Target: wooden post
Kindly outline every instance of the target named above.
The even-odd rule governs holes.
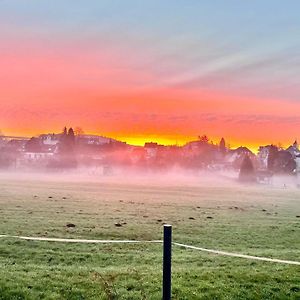
[[[171,261],[172,241],[172,226],[170,225],[164,225],[164,229],[163,250],[163,295],[162,299],[165,300],[170,300],[171,298]]]

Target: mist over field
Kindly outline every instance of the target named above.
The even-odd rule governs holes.
[[[267,183],[248,183],[239,181],[239,172],[234,170],[230,171],[219,171],[187,170],[179,168],[175,168],[170,170],[154,171],[135,170],[123,168],[112,168],[107,175],[104,167],[97,168],[78,168],[74,170],[68,170],[52,171],[46,170],[42,171],[36,170],[11,170],[7,171],[3,170],[0,171],[0,180],[8,179],[16,181],[30,180],[45,181],[68,182],[79,182],[108,183],[143,185],[161,185],[170,186],[174,185],[187,186],[206,186],[215,187],[213,186],[236,187],[244,186],[261,187],[266,189],[279,188],[300,188],[300,178],[296,176],[281,175],[273,176],[271,181]]]
[[[245,1],[103,0],[77,1],[55,0],[0,0],[0,300],[286,300],[300,300],[300,38],[300,1],[258,0]]]
[[[144,173],[119,171],[112,175],[99,174],[91,169],[79,169],[74,171],[44,173],[7,171],[0,173],[0,267],[0,292],[4,299],[11,299],[16,293],[21,298],[38,299],[50,294],[52,298],[75,299],[79,297],[89,299],[110,299],[111,295],[127,299],[161,299],[162,244],[142,242],[162,240],[163,224],[172,224],[174,242],[221,251],[299,262],[300,191],[289,178],[276,178],[276,182],[268,185],[243,183],[237,180],[237,173],[227,173],[220,175],[203,172],[195,174],[177,170],[165,173]],[[236,298],[256,299],[287,299],[299,295],[298,284],[300,279],[299,266],[263,262],[206,253],[173,245],[173,293],[175,298],[182,299],[191,294],[201,295],[209,299],[231,295]],[[138,240],[140,244],[106,244],[84,243],[90,240]],[[70,244],[67,239],[79,241]]]

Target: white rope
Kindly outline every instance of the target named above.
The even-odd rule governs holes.
[[[61,242],[68,243],[81,243],[94,244],[101,243],[99,244],[116,243],[162,243],[162,241],[158,240],[147,241],[131,240],[99,240],[79,239],[74,239],[56,238],[36,237],[19,236],[1,235],[0,234],[0,238],[3,237],[17,238],[19,239],[37,241]]]
[[[20,236],[0,235],[0,238],[16,238],[25,240],[40,241],[56,242],[73,243],[99,244],[109,244],[125,243],[129,244],[140,243],[162,243],[162,240],[143,241],[137,240],[99,240],[77,239],[51,238],[41,237],[32,237]],[[285,260],[269,258],[241,254],[217,250],[203,248],[189,245],[173,242],[173,245],[195,250],[207,252],[220,255],[248,259],[253,260],[257,260],[271,262],[286,264],[295,265],[300,265],[300,262],[296,261]]]
[[[234,257],[243,258],[247,259],[264,261],[271,262],[286,264],[296,265],[300,265],[300,262],[296,261],[292,261],[286,260],[275,259],[263,257],[254,256],[241,254],[228,252],[224,251],[209,249],[187,245],[173,242],[174,245],[190,249],[202,251],[216,254],[221,255]]]

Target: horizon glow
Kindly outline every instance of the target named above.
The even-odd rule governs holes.
[[[80,126],[84,131],[114,138],[138,145],[151,141],[167,144],[180,144],[197,139],[198,135],[207,134],[215,143],[222,137],[233,146],[245,145],[253,150],[259,145],[280,143],[287,145],[300,136],[300,87],[298,83],[300,75],[300,20],[298,14],[300,4],[292,1],[252,1],[248,3],[230,0],[223,3],[213,4],[206,1],[121,1],[36,1],[5,0],[0,2],[0,128],[5,134],[30,136],[48,132],[60,132],[63,126]]]

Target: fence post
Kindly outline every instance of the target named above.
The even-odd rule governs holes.
[[[164,229],[163,248],[163,296],[162,300],[170,300],[171,298],[171,261],[172,241],[172,226],[170,225],[164,225]]]

